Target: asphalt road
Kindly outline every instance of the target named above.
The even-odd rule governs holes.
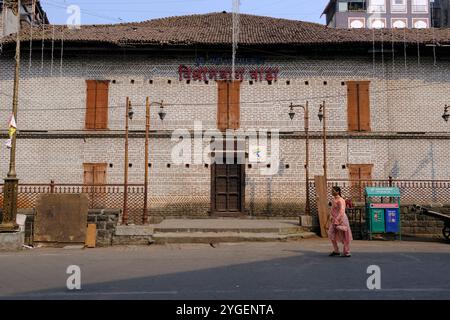
[[[421,242],[353,241],[352,258],[328,257],[331,248],[327,240],[320,239],[311,239],[298,242],[276,243],[265,243],[221,244],[214,247],[207,245],[179,245],[136,247],[122,247],[90,249],[36,249],[13,253],[0,253],[0,299],[183,299],[218,299],[223,300],[276,299],[450,299],[450,245],[445,243]],[[81,271],[81,290],[67,290],[66,283],[68,276],[67,267],[71,265],[78,265]],[[381,275],[381,290],[371,290],[367,289],[367,268],[372,265],[380,266]]]

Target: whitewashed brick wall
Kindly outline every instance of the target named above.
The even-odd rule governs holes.
[[[406,70],[402,59],[393,64],[389,63],[372,65],[372,56],[360,58],[337,57],[333,60],[296,59],[267,59],[266,65],[279,67],[281,72],[279,80],[271,85],[265,82],[251,84],[247,81],[243,81],[241,95],[241,124],[243,129],[258,128],[279,129],[283,132],[303,131],[303,112],[299,109],[295,120],[291,122],[287,113],[290,102],[299,103],[310,102],[311,132],[310,177],[322,173],[322,154],[321,125],[317,117],[319,105],[324,99],[327,103],[329,132],[340,133],[344,138],[330,138],[328,144],[328,169],[330,178],[348,179],[348,172],[342,165],[374,163],[373,178],[386,180],[390,175],[397,179],[450,179],[449,152],[450,127],[441,118],[444,104],[450,102],[450,62],[440,62],[435,67],[430,58],[423,58],[419,68],[416,58],[408,58]],[[130,130],[145,130],[145,97],[150,96],[152,101],[164,101],[168,103],[166,120],[162,123],[157,116],[157,107],[152,107],[151,130],[169,132],[181,128],[192,129],[195,121],[202,121],[204,129],[216,128],[217,88],[215,82],[205,83],[178,81],[178,64],[193,65],[192,58],[157,58],[126,55],[117,58],[65,55],[61,69],[58,53],[53,62],[44,58],[42,70],[38,52],[29,70],[27,58],[22,61],[21,88],[18,122],[20,130],[48,131],[46,138],[20,139],[18,143],[17,164],[18,175],[23,183],[44,183],[54,179],[57,183],[83,183],[83,163],[107,163],[107,183],[123,183],[124,140],[120,137],[108,137],[109,133],[124,132],[125,97],[130,97],[135,113]],[[305,170],[304,140],[283,135],[280,146],[282,169],[278,175],[272,177],[260,176],[256,165],[247,170],[246,207],[252,214],[261,214],[273,210],[284,215],[293,215],[303,210]],[[166,167],[171,161],[171,150],[174,144],[170,139],[152,135],[150,146],[150,200],[153,205],[169,202],[176,203],[181,207],[198,206],[200,213],[205,214],[209,205],[210,187],[210,168],[200,165]],[[387,134],[391,137],[346,138],[347,122],[346,86],[341,83],[349,80],[371,80],[371,124],[374,135]],[[84,135],[84,120],[87,79],[107,79],[116,82],[110,84],[109,130],[102,139]],[[0,62],[0,129],[6,130],[11,102],[13,71],[12,58],[2,55]],[[129,170],[129,183],[142,183],[144,178],[144,138],[131,138],[129,162],[134,165]],[[396,139],[397,132],[426,132],[441,135],[440,139],[413,134],[407,139]],[[7,174],[9,151],[3,147],[0,156],[2,177]],[[69,139],[60,135],[68,132],[80,134]]]

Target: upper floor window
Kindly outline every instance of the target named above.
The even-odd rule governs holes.
[[[338,11],[341,12],[347,12],[364,11],[367,9],[366,4],[366,0],[351,0],[353,1],[343,2],[338,2]]]
[[[394,13],[407,13],[407,1],[405,0],[392,0],[391,3],[391,12]]]
[[[349,26],[349,28],[365,28],[365,19],[363,18],[349,18],[348,24]]]
[[[412,0],[412,12],[415,13],[428,13],[429,0]]]
[[[428,28],[429,24],[428,19],[424,19],[418,18],[420,19],[413,18],[413,28],[421,29],[422,28]]]
[[[109,81],[86,80],[87,91],[86,104],[85,124],[85,128],[89,130],[103,130],[108,128],[108,103]]]
[[[237,130],[240,126],[240,95],[241,81],[234,80],[236,81],[217,81],[218,85],[218,101],[217,124],[217,128],[220,130],[232,129]]]
[[[370,0],[370,3],[368,11],[370,13],[385,13],[386,11],[386,0]]]
[[[347,81],[347,99],[348,127],[348,131],[353,132],[371,132],[370,119],[370,98],[369,93],[370,81]]]
[[[392,28],[406,28],[408,27],[407,20],[406,18],[394,18],[391,20]]]
[[[370,22],[370,28],[378,29],[382,28],[386,28],[386,19],[384,18],[377,18],[375,19],[371,19]]]

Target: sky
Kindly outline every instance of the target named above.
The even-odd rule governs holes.
[[[232,5],[232,0],[41,0],[41,3],[48,15],[50,22],[56,24],[65,24],[70,15],[67,11],[67,7],[71,5],[78,5],[81,10],[81,24],[100,24],[141,21],[157,18],[172,16],[226,11],[231,13]],[[325,19],[320,17],[328,0],[241,0],[241,13],[248,13],[258,15],[323,23]]]

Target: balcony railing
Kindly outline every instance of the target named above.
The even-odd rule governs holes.
[[[407,9],[406,4],[399,4],[401,5],[392,4],[391,7],[391,12],[394,13],[406,13],[407,11]]]
[[[412,8],[412,12],[415,13],[427,13],[428,11],[428,6],[424,5],[413,5]]]
[[[379,12],[383,13],[386,12],[386,6],[384,5],[373,5],[369,6],[369,7],[367,11],[369,13],[381,13]]]

